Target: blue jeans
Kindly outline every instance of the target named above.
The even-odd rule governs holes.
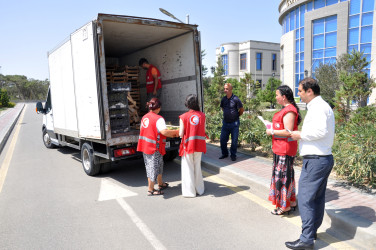
[[[300,237],[300,240],[311,245],[314,240],[314,236],[323,221],[325,205],[325,195],[328,178],[334,164],[333,155],[324,157],[321,157],[317,159],[303,159],[303,164],[299,181],[299,185],[298,202],[300,214],[302,221],[302,233]]]
[[[240,122],[239,123],[239,120],[234,122],[228,123],[224,121],[222,126],[220,140],[222,155],[227,156],[228,156],[228,154],[227,143],[229,139],[229,135],[231,134],[231,145],[230,152],[232,157],[236,157],[238,139]]]

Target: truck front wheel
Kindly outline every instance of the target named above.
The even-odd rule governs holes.
[[[98,164],[95,163],[94,158],[95,157],[93,149],[91,145],[87,143],[85,143],[82,145],[81,152],[81,157],[83,168],[87,175],[92,176],[94,176],[98,174],[100,170],[100,164],[96,163]]]
[[[44,145],[48,148],[54,148],[55,146],[56,145],[52,144],[51,139],[48,133],[47,132],[46,128],[43,128],[42,134],[43,138]]]

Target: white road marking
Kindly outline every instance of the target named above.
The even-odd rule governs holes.
[[[106,179],[102,179],[101,186],[99,194],[98,201],[102,201],[116,199],[126,197],[137,196],[138,194],[129,190],[126,189],[105,178]]]
[[[129,216],[131,219],[139,229],[149,242],[155,249],[162,250],[166,249],[166,248],[157,238],[149,228],[137,215],[133,209],[129,206],[124,199],[120,198],[116,199],[116,200]]]
[[[15,128],[15,132],[11,142],[8,150],[5,156],[3,163],[0,168],[0,193],[1,193],[5,180],[13,155],[15,147],[19,133],[21,126],[20,124],[22,123],[26,108],[25,106],[23,110]]]

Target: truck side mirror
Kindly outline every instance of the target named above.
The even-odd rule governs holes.
[[[36,112],[39,113],[43,113],[44,115],[45,111],[41,102],[37,102],[36,107]]]

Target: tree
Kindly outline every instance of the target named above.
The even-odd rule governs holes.
[[[269,78],[268,82],[264,90],[261,90],[257,95],[260,100],[266,102],[270,102],[271,104],[271,108],[274,108],[276,103],[275,96],[275,92],[277,88],[277,87],[281,85],[281,81],[273,77],[271,78]]]
[[[219,112],[220,102],[223,95],[223,88],[225,81],[225,79],[223,75],[224,73],[224,69],[222,65],[222,61],[220,57],[219,57],[217,61],[217,66],[214,73],[214,77],[212,78],[210,82],[207,82],[207,86],[204,86],[205,112],[210,115],[214,115],[217,112]]]
[[[242,83],[246,86],[247,90],[247,96],[245,100],[243,105],[246,111],[254,113],[259,113],[260,100],[257,96],[259,89],[258,85],[252,78],[252,74],[248,73],[245,73],[244,78],[241,78],[240,81]]]
[[[350,104],[354,101],[357,107],[363,107],[367,105],[367,100],[372,91],[372,89],[376,87],[374,79],[369,77],[365,71],[365,70],[369,63],[363,53],[353,50],[347,57],[346,55],[347,62],[344,67],[346,70],[341,69],[339,73],[339,78],[343,83],[339,90],[336,94],[336,104],[337,110],[339,114],[340,121],[347,121],[351,112],[351,108]]]
[[[336,92],[337,91],[339,90],[342,83],[339,78],[337,73],[337,69],[335,64],[324,64],[320,63],[319,67],[316,69],[315,73],[315,77],[317,80],[320,86],[320,91],[322,98],[326,101],[333,107],[335,102],[335,98]]]
[[[47,79],[43,81],[32,79],[27,79],[27,77],[22,75],[9,75],[0,77],[0,81],[4,89],[6,89],[11,99],[30,100],[40,100],[45,98],[48,90],[49,85],[49,81]]]
[[[217,61],[217,66],[213,72],[214,76],[213,78],[209,79],[209,81],[204,81],[204,97],[205,101],[204,110],[206,114],[206,130],[209,137],[212,140],[219,138],[221,130],[222,114],[220,107],[221,98],[223,97],[223,88],[225,81],[224,75],[224,71],[221,58],[219,57]]]

